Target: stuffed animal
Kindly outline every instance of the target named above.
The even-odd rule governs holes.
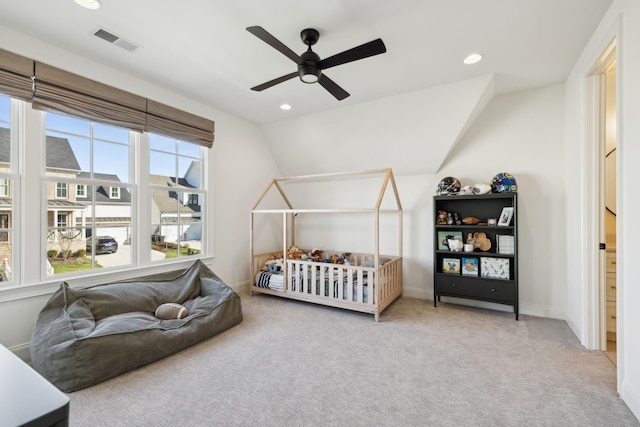
[[[292,245],[288,250],[287,258],[289,259],[293,259],[297,260],[301,259],[303,252],[301,249],[294,245]]]
[[[310,255],[310,259],[315,262],[322,262],[323,260],[323,251],[322,251],[318,249],[314,249],[311,253]]]
[[[278,253],[271,254],[269,258],[264,264],[261,268],[261,271],[268,271],[273,273],[281,271],[283,267],[283,261],[282,252]]]

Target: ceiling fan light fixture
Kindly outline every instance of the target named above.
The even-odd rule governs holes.
[[[308,84],[315,83],[319,80],[321,74],[321,70],[313,66],[307,65],[300,65],[299,68],[299,73],[301,81]]]
[[[280,109],[286,111],[291,110],[292,106],[290,104],[284,103],[280,105]]]
[[[92,10],[96,10],[100,8],[101,4],[99,0],[74,0],[77,4],[85,8]]]
[[[474,64],[480,62],[483,58],[481,54],[477,53],[473,53],[469,55],[463,60],[464,64],[469,65]]]

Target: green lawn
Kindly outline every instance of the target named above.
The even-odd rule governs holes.
[[[60,274],[79,271],[91,269],[91,259],[86,257],[80,258],[74,258],[70,259],[66,262],[50,262],[54,270],[54,274]],[[102,266],[96,263],[95,268],[102,268]]]

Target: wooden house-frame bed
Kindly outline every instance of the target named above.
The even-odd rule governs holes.
[[[276,178],[271,181],[252,209],[250,223],[251,281],[250,288],[251,294],[261,293],[372,314],[377,323],[381,312],[402,294],[402,209],[394,177],[391,169],[376,170]],[[371,252],[344,252],[322,249],[320,259],[313,248],[300,248],[296,246],[299,238],[296,217],[301,214],[312,214],[321,219],[330,216],[338,219],[353,215],[369,217],[373,226],[371,230],[373,246]],[[382,179],[376,199],[368,207],[328,208],[306,208],[293,206],[283,187],[285,183],[292,182],[299,184],[335,179],[346,179]],[[276,243],[276,250],[256,252],[256,224],[260,216],[278,216],[275,228],[282,227],[280,243]],[[380,255],[381,227],[385,227],[385,240],[396,232],[388,229],[389,222],[397,224],[396,253]],[[284,207],[272,209],[263,207],[267,194],[279,199]],[[381,208],[384,200],[393,204],[391,208]],[[381,221],[381,216],[392,217],[391,221]],[[292,255],[293,248],[297,251],[297,255]]]

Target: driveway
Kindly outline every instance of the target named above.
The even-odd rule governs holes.
[[[97,254],[95,257],[97,263],[106,268],[107,267],[122,266],[131,264],[131,245],[120,244],[116,253],[106,254]],[[165,255],[161,252],[152,250],[151,259],[152,261],[164,259]]]

